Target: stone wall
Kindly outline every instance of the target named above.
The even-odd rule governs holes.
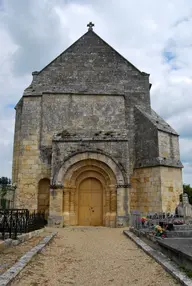
[[[19,103],[17,105],[15,120],[15,129],[14,138],[13,155],[12,173],[12,181],[16,183],[17,183],[18,179],[19,165],[20,149],[21,137],[21,132],[22,114],[22,110],[23,100],[21,99]]]
[[[22,108],[17,104],[16,130],[13,175],[13,183],[17,183],[16,198],[16,205],[19,207],[27,207],[30,209],[37,209],[38,201],[38,184],[41,179],[46,178],[51,179],[51,161],[52,151],[56,160],[52,162],[52,166],[60,164],[67,157],[86,150],[93,150],[97,152],[106,152],[112,157],[122,164],[125,172],[129,171],[128,144],[125,127],[124,98],[120,96],[111,96],[110,101],[104,96],[97,98],[85,96],[83,101],[81,96],[73,96],[76,106],[76,112],[69,112],[72,96],[61,95],[55,96],[51,95],[46,102],[42,97],[24,97],[22,101]],[[62,130],[67,127],[72,138],[67,137],[65,140],[59,136],[52,147],[53,134]],[[81,110],[77,108],[79,104],[84,112],[80,114]],[[76,131],[69,127],[76,126]],[[82,127],[77,129],[78,122]],[[103,124],[111,119],[111,123]],[[89,122],[94,115],[93,122]],[[14,176],[15,172],[17,172],[17,176]],[[110,114],[113,110],[114,115]],[[63,112],[65,106],[65,112]]]
[[[144,212],[157,212],[162,210],[161,191],[160,167],[153,167],[155,168],[150,167],[152,168],[147,168],[135,169],[133,174],[131,177],[130,201],[130,209],[131,211],[136,210]]]
[[[118,130],[119,138],[126,128],[125,119],[125,113],[124,98],[123,96],[85,95],[49,94],[44,94],[42,98],[42,112],[41,145],[48,146],[52,145],[52,139],[53,135],[63,131],[63,130],[67,130],[70,135],[75,134],[79,134],[81,130],[81,137],[84,137],[92,135],[96,132],[105,131],[111,133]]]
[[[22,111],[17,105],[19,116],[21,121],[19,138],[16,142],[16,147],[19,146],[16,154],[14,154],[14,160],[18,160],[18,176],[13,178],[13,183],[16,183],[17,187],[16,192],[16,207],[27,208],[33,210],[37,209],[37,203],[38,183],[40,179],[45,178],[50,178],[50,166],[42,163],[40,156],[40,150],[39,145],[40,141],[41,115],[41,97],[27,97],[23,98]]]
[[[98,154],[98,161],[101,156],[100,154],[106,154],[110,158],[111,158],[120,164],[122,170],[125,177],[126,182],[129,183],[129,168],[128,147],[127,140],[123,139],[115,142],[115,139],[109,139],[109,141],[102,139],[98,140],[70,140],[65,142],[59,141],[54,141],[53,146],[52,169],[52,180],[54,181],[58,171],[61,167],[64,162],[68,159],[78,153],[81,159],[82,158],[81,154],[88,152],[90,153],[94,153]]]
[[[135,107],[135,155],[138,166],[140,163],[142,166],[143,162],[149,162],[158,157],[158,144],[157,129],[149,119],[142,113],[137,109]]]
[[[134,114],[135,114],[135,166],[136,168],[156,166],[170,166],[179,168],[183,167],[180,160],[179,147],[179,142],[178,135],[172,127],[170,126],[159,116],[152,110],[149,112],[144,111],[141,107],[136,106]]]
[[[179,140],[178,136],[168,133],[162,131],[158,131],[158,139],[159,157],[161,157],[164,161],[169,162],[173,162],[177,165],[178,162],[180,162],[179,142]]]
[[[63,113],[62,106],[64,106],[64,111],[69,105],[69,108],[63,118],[71,109],[75,110],[73,116],[75,116],[77,100],[81,105],[81,109],[84,110],[88,104],[88,112],[90,104],[94,97],[92,116],[85,115],[82,119],[84,120],[77,121],[77,125],[84,123],[84,130],[91,127],[102,129],[104,121],[105,123],[104,131],[107,127],[114,128],[121,122],[125,123],[120,119],[125,116],[126,126],[128,134],[127,138],[129,142],[129,161],[130,167],[132,170],[135,162],[134,149],[134,105],[142,106],[143,110],[150,110],[150,97],[149,92],[150,88],[149,79],[149,74],[140,71],[111,47],[96,34],[92,31],[89,31],[65,51],[39,72],[34,72],[31,85],[25,90],[24,95],[34,96],[37,95],[43,95],[45,103],[45,116],[49,118],[49,112],[47,113],[46,105],[50,105],[50,98],[47,97],[49,93],[56,96],[54,114],[56,115],[61,110],[60,118]],[[60,100],[57,94],[76,95],[76,105],[74,100],[65,104],[64,99]],[[123,96],[125,101],[122,109],[121,99],[112,99],[112,94],[119,97]],[[76,120],[75,117],[71,123],[70,129],[73,127]],[[99,118],[98,113],[100,109],[104,111]],[[107,114],[111,115],[111,123],[107,118]],[[46,139],[51,142],[50,132]],[[58,107],[59,101],[62,101],[61,108]],[[59,121],[57,128],[61,129],[60,127],[61,121]],[[88,98],[88,103],[83,100]],[[43,140],[42,145],[46,144]],[[56,116],[56,120],[60,117]],[[102,96],[107,94],[107,97]],[[105,106],[101,107],[102,103]],[[121,115],[119,112],[121,108]]]
[[[182,172],[180,168],[178,168],[159,166],[161,167],[155,167],[135,169],[132,177],[131,178],[130,201],[130,211],[136,210],[144,212],[174,212],[176,207],[179,202],[179,195],[183,192],[182,181]]]
[[[165,211],[171,212],[175,211],[175,209],[179,202],[179,196],[182,192],[183,194],[182,174],[182,169],[178,168],[162,167],[160,167],[161,181],[161,185],[162,205],[162,210]]]
[[[136,134],[130,129],[126,130],[126,117],[124,97],[120,96],[109,96],[110,100],[108,102],[108,96],[101,96],[95,97],[91,95],[57,95],[47,94],[42,97],[24,97],[22,101],[17,107],[17,112],[14,154],[14,164],[13,183],[17,183],[17,188],[16,197],[17,205],[21,207],[27,204],[30,209],[37,209],[37,203],[38,183],[40,179],[46,178],[53,179],[59,165],[61,165],[63,160],[79,152],[91,151],[98,152],[104,152],[119,162],[123,169],[128,184],[129,182],[129,177],[133,172],[134,162],[145,164],[163,165],[166,157],[166,163],[171,166],[174,163],[180,166],[178,140],[178,135],[167,133],[158,129],[152,121],[148,113],[138,110],[134,113],[130,115],[136,128]],[[136,193],[147,192],[148,184],[147,180],[144,185],[137,185],[138,190]],[[163,182],[157,180],[153,173],[148,177],[154,177],[153,186],[157,193],[157,186]],[[151,193],[150,192],[140,204],[148,203],[142,207],[149,207]],[[68,128],[67,135],[60,132],[64,126]],[[136,201],[136,195],[132,192],[132,202]],[[52,163],[52,176],[51,173],[51,161],[52,151],[54,155]],[[130,114],[135,110],[130,107]],[[137,196],[139,205],[141,199]],[[108,122],[111,117],[111,124]],[[130,150],[133,152],[130,157]],[[52,146],[52,139],[54,143]]]

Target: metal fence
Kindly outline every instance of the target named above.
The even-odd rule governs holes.
[[[146,213],[138,212],[134,211],[136,212],[131,212],[130,228],[131,227],[132,227],[138,230],[143,229],[150,229],[155,227],[153,226],[159,225],[162,227],[168,229],[166,230],[171,230],[173,229],[173,225],[177,225],[184,224],[185,222],[185,218],[177,215],[176,214],[166,213]]]
[[[32,231],[39,229],[44,227],[47,223],[45,219],[44,213],[39,213],[35,212],[31,213],[26,209],[8,209],[4,210],[0,210],[0,233],[1,235],[0,239],[4,239],[8,238],[17,239],[18,234],[26,233]]]

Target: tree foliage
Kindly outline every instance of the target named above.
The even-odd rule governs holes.
[[[11,179],[10,179],[6,177],[1,177],[0,180],[0,194],[2,198],[5,196],[10,187],[11,183]]]
[[[10,179],[6,177],[1,177],[0,180],[0,185],[5,185],[3,186],[7,185],[10,185],[11,183],[11,179]]]
[[[183,192],[186,193],[187,193],[189,199],[189,203],[192,204],[192,186],[191,188],[190,184],[184,184],[183,187]]]

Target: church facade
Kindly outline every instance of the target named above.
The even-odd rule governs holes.
[[[173,212],[179,201],[179,196],[182,192],[182,165],[180,161],[178,134],[159,116],[152,110],[150,102],[150,89],[149,74],[142,72],[123,57],[96,34],[93,30],[93,24],[89,23],[87,32],[66,50],[40,71],[32,73],[33,77],[32,82],[25,90],[22,97],[16,106],[16,116],[14,142],[13,167],[12,181],[16,184],[15,206],[32,210],[45,211],[50,224],[59,226],[72,225],[99,225],[115,227],[129,224],[130,212],[135,210],[145,212]]]

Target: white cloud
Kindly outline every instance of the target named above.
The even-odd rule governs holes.
[[[113,0],[99,0],[95,1],[81,0],[64,1],[60,0],[23,0],[19,1],[9,0],[4,1],[0,11],[0,42],[4,44],[0,46],[0,82],[1,86],[0,93],[1,102],[0,113],[0,124],[1,134],[5,135],[0,141],[0,147],[2,151],[0,158],[1,163],[0,170],[0,176],[4,174],[10,176],[11,168],[10,162],[12,155],[12,149],[14,113],[8,106],[16,103],[22,95],[23,91],[29,84],[31,80],[31,72],[40,69],[71,44],[86,31],[86,24],[90,21],[95,22],[95,31],[106,41],[141,70],[151,74],[150,79],[152,84],[151,99],[153,108],[169,122],[181,135],[181,157],[184,161],[185,166],[184,175],[184,181],[192,184],[192,159],[190,155],[192,142],[192,133],[191,129],[192,117],[192,98],[191,94],[192,86],[192,36],[191,32],[192,20],[192,0],[186,0],[184,5],[182,0],[163,0],[159,2],[151,0],[137,0],[133,2],[124,0],[117,1]]]

